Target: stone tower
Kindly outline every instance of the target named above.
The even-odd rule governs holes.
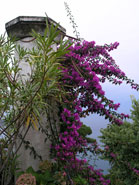
[[[35,49],[35,41],[33,37],[31,35],[32,30],[34,30],[38,33],[39,33],[43,36],[45,28],[46,28],[46,17],[26,16],[21,16],[14,19],[7,23],[6,24],[6,30],[9,37],[16,37],[17,39],[16,44],[27,49],[31,49],[34,47]],[[44,141],[46,137],[42,132],[34,130],[33,128],[30,128],[25,138],[25,140],[29,141],[31,145],[32,146],[33,146],[37,153],[41,156],[43,160],[49,159],[50,146],[51,142],[50,141],[44,142]],[[20,164],[19,166],[22,170],[26,170],[29,166],[33,166],[34,170],[38,170],[39,162],[40,164],[40,159],[38,158],[34,159],[34,157],[32,153],[30,155],[30,150],[25,150],[24,144],[22,144],[18,152]],[[20,60],[20,67],[22,70],[21,69],[20,73],[22,80],[26,80],[27,79],[31,69],[29,65],[26,61],[22,60],[21,62]],[[57,36],[56,40],[59,41],[64,37],[66,31],[63,27],[59,25],[58,28],[60,30],[60,34]],[[56,25],[57,23],[51,19],[49,17],[48,20],[49,25],[52,24]],[[42,117],[42,124],[45,126],[47,120],[46,116]],[[18,137],[16,144],[16,148],[20,145],[21,141]],[[24,128],[22,132],[23,136],[27,128]],[[57,47],[57,45],[54,45],[53,47],[54,51]],[[18,57],[16,53],[15,52],[15,57]]]

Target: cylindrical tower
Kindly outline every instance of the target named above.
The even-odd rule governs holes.
[[[14,19],[7,23],[6,24],[6,30],[9,37],[16,37],[17,39],[16,44],[27,49],[31,49],[34,47],[35,49],[35,41],[31,35],[32,30],[36,30],[35,31],[43,36],[46,26],[46,17],[26,16],[21,16]],[[30,145],[33,146],[37,154],[41,156],[43,160],[49,159],[50,145],[51,143],[48,139],[47,142],[44,141],[46,137],[42,132],[34,130],[33,128],[30,128],[25,138],[25,140],[29,141]],[[26,170],[29,166],[33,166],[34,170],[38,170],[38,167],[40,162],[39,158],[34,159],[33,153],[30,154],[30,149],[25,150],[24,144],[22,144],[18,152],[19,157],[18,159],[20,162],[19,166],[22,170]],[[20,78],[24,81],[26,81],[29,77],[29,75],[31,71],[29,64],[24,60],[20,61],[19,60],[21,71],[19,72]],[[59,26],[58,27],[59,31],[60,29],[60,34],[56,37],[57,42],[61,40],[64,36],[66,31],[63,27]],[[49,17],[48,20],[48,25],[52,24],[56,25],[57,23],[51,19]],[[45,128],[45,126],[47,120],[46,116],[42,117],[42,123]],[[16,144],[16,148],[20,145],[21,141],[18,137]],[[53,49],[57,49],[57,45],[53,45]],[[26,128],[24,128],[22,134],[24,135]],[[53,119],[58,119],[57,115],[53,115],[57,118]],[[15,57],[19,57],[18,56],[15,52]],[[57,112],[58,110],[54,111]]]

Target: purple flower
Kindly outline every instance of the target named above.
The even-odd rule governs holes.
[[[115,159],[116,157],[116,153],[115,155],[112,151],[110,154],[111,157]]]

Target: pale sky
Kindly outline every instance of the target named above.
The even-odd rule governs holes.
[[[69,5],[75,18],[81,37],[89,41],[94,40],[99,44],[110,43],[116,41],[121,42],[118,50],[114,51],[113,55],[123,70],[131,77],[135,79],[139,82],[138,76],[139,58],[139,49],[138,45],[139,41],[139,10],[138,12],[139,4],[139,0],[84,0],[86,1],[78,0],[65,0]],[[64,0],[40,0],[36,1],[32,0],[22,0],[24,1],[14,0],[9,1],[7,0],[1,0],[0,17],[0,34],[4,33],[5,29],[5,23],[19,16],[25,15],[26,16],[45,16],[45,12],[53,19],[61,24],[67,30],[67,34],[73,35],[72,31],[72,27],[69,22],[69,20],[66,15],[64,4]]]
[[[115,59],[117,63],[121,68],[130,78],[135,79],[136,82],[139,83],[139,0],[74,0],[65,0],[69,5],[73,14],[78,27],[81,37],[89,41],[95,40],[97,44],[109,44],[116,41],[120,42],[120,45],[117,50],[113,51],[111,54]],[[25,0],[21,1],[17,0],[2,0],[0,6],[0,34],[4,33],[5,29],[5,23],[19,16],[45,16],[45,11],[48,16],[61,24],[67,30],[67,34],[73,36],[72,27],[69,22],[69,19],[66,15],[64,4],[64,0]],[[121,106],[120,111],[127,112],[129,113],[129,109],[131,108],[131,104],[130,95],[135,95],[135,97],[139,99],[139,93],[129,87],[124,85],[120,87],[115,87],[109,84],[105,84],[104,88],[106,91],[106,95],[114,99],[116,103],[121,102]],[[99,121],[98,118],[95,118],[98,124],[104,121]],[[88,122],[91,124],[92,117],[90,117]],[[103,127],[103,123],[97,128]],[[92,121],[95,122],[95,120]]]

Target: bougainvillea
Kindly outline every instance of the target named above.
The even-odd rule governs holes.
[[[120,104],[116,104],[111,100],[105,97],[105,93],[102,88],[101,83],[104,83],[106,79],[114,84],[121,84],[123,80],[131,84],[131,87],[138,90],[139,86],[135,84],[133,80],[128,79],[125,74],[116,64],[114,60],[110,55],[109,52],[116,48],[120,44],[116,41],[114,44],[106,45],[102,46],[96,45],[94,41],[90,42],[85,41],[74,43],[69,49],[69,53],[65,55],[65,61],[61,64],[62,68],[62,73],[61,86],[64,82],[66,90],[68,94],[64,99],[63,110],[61,114],[61,132],[59,136],[59,142],[55,145],[56,155],[56,159],[61,161],[65,163],[65,168],[71,168],[76,171],[78,168],[78,172],[84,168],[88,169],[89,177],[89,183],[94,184],[99,184],[97,183],[106,184],[110,184],[109,180],[106,181],[102,176],[102,174],[97,171],[92,167],[86,167],[87,162],[85,159],[81,160],[76,157],[77,152],[85,152],[88,148],[87,142],[78,132],[82,125],[80,118],[85,117],[91,113],[96,113],[103,116],[107,119],[112,123],[119,125],[123,124],[123,119],[130,117],[127,115],[122,113],[120,114],[116,112]],[[98,177],[94,179],[94,173]],[[110,156],[114,157],[113,152]],[[99,182],[95,179],[100,180]]]

